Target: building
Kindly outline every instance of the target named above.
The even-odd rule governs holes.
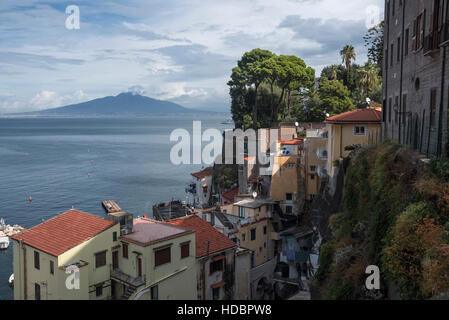
[[[205,208],[208,206],[211,194],[213,173],[213,167],[208,167],[199,172],[193,173],[191,175],[195,178],[194,187],[192,189],[192,193],[194,197],[194,205],[199,208]]]
[[[303,172],[300,161],[303,148],[304,141],[302,138],[287,140],[277,140],[277,150],[272,167],[273,168],[272,172],[270,190],[270,198],[279,201],[281,210],[285,214],[298,215],[302,209],[304,197],[304,181]]]
[[[221,233],[203,219],[195,215],[193,215],[166,222],[171,225],[196,232],[196,263],[197,275],[196,280],[197,296],[198,300],[228,300],[232,299],[235,293],[235,273],[236,265],[235,256],[237,244]]]
[[[195,258],[196,254],[195,239],[195,233],[190,230],[145,218],[139,218],[133,220],[133,229],[132,233],[121,236],[120,241],[113,249],[113,262],[111,270],[111,283],[113,290],[113,299],[153,300],[193,300],[197,299],[196,278],[196,265]]]
[[[76,299],[85,300],[108,299],[112,297],[111,286],[111,267],[113,263],[113,252],[115,247],[119,245],[120,227],[119,223],[76,210],[70,210],[13,237],[14,249],[14,300],[69,300]],[[72,273],[71,269],[78,269],[79,286],[75,284],[76,278],[67,285],[67,281]]]
[[[440,156],[446,152],[449,94],[449,73],[447,59],[448,54],[447,49],[449,42],[449,2],[440,0],[420,0],[412,1],[386,0],[385,6],[384,58],[383,65],[383,107],[382,122],[384,139],[391,139],[410,146],[415,150],[428,155]]]
[[[321,182],[328,174],[327,166],[328,156],[327,148],[328,146],[328,137],[327,130],[323,129],[318,129],[314,130],[306,130],[306,137],[304,141],[304,150],[301,161],[305,172],[304,176],[306,188],[306,200],[312,200],[318,194]]]
[[[345,148],[360,144],[361,146],[370,145],[375,145],[379,143],[381,139],[381,121],[382,113],[374,109],[357,109],[326,119],[325,123],[327,127],[328,137],[328,144],[327,148],[328,158],[327,162],[328,172],[331,177],[334,175],[335,167],[340,160],[349,155],[350,151]]]

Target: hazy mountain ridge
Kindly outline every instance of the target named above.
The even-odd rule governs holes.
[[[86,102],[38,111],[23,113],[23,115],[40,115],[45,116],[62,115],[60,116],[69,115],[142,115],[165,114],[180,114],[203,113],[204,111],[186,108],[172,102],[159,100],[133,93],[127,92],[129,93],[122,93],[116,96],[109,96],[92,100]]]

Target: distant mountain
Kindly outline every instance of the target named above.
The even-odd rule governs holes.
[[[89,101],[82,103],[34,112],[28,113],[26,114],[41,115],[59,115],[63,116],[68,115],[125,115],[141,115],[164,114],[194,113],[199,111],[185,108],[177,104],[171,102],[154,99],[137,94],[128,92],[130,93],[122,93],[116,96],[110,96]]]

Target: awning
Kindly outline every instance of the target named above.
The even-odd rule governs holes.
[[[213,261],[217,261],[224,260],[225,258],[225,256],[223,255],[218,255],[220,256],[216,256],[212,258]]]
[[[218,288],[222,287],[226,285],[226,282],[225,281],[221,281],[219,282],[212,285],[211,284],[211,288],[215,289]]]

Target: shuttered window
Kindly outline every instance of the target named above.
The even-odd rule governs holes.
[[[430,124],[431,126],[435,126],[436,122],[436,104],[437,90],[438,89],[435,88],[431,89],[430,108]]]
[[[39,270],[40,268],[40,261],[39,252],[35,251],[34,252],[34,267]]]
[[[170,263],[171,261],[171,251],[169,246],[168,248],[166,248],[155,251],[155,266],[164,265],[162,264]]]
[[[123,244],[122,247],[122,252],[123,258],[129,259],[128,258],[128,244]]]
[[[181,244],[181,259],[182,259],[186,258],[190,256],[190,243],[184,243],[186,244]]]
[[[96,253],[95,256],[95,260],[96,268],[98,268],[106,265],[106,251],[102,251],[104,252]]]

